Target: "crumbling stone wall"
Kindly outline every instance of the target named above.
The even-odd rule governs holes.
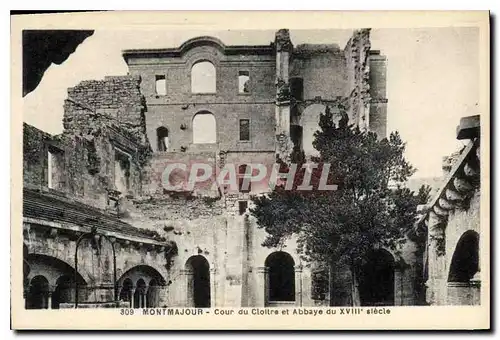
[[[53,136],[25,123],[23,125],[23,176],[24,184],[27,185],[42,186],[47,185],[47,175],[46,171],[48,158],[46,141],[50,140]]]
[[[371,46],[369,29],[364,29],[356,31],[346,45],[344,52],[346,57],[348,86],[350,91],[349,98],[349,116],[351,122],[363,128],[368,128],[368,119],[370,99],[369,84],[369,78],[370,78],[368,57]]]
[[[140,192],[142,177],[141,169],[148,160],[150,153],[149,143],[145,131],[145,121],[144,112],[146,108],[140,90],[140,77],[119,76],[117,77],[107,77],[103,80],[84,81],[75,87],[68,89],[68,95],[64,105],[65,112],[63,120],[64,131],[60,139],[64,149],[67,192],[85,199],[89,204],[102,208],[106,208],[108,201],[108,192],[115,190],[115,177],[117,173],[115,169],[116,156],[118,152],[124,152],[129,158],[129,190],[122,195],[136,195]]]

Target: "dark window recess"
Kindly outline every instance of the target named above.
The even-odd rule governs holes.
[[[246,211],[248,207],[248,203],[245,199],[245,201],[241,201],[237,202],[239,203],[239,215],[241,215],[245,214]]]
[[[245,183],[245,179],[246,177],[251,175],[251,168],[244,164],[239,166],[238,171],[238,179],[239,191],[242,193],[249,193],[251,190],[251,182],[250,180],[246,181],[248,183]]]
[[[158,128],[157,129],[157,151],[163,152],[168,151],[169,145],[169,136],[168,129],[162,126]]]
[[[165,75],[156,75],[155,78],[155,91],[156,95],[160,95],[162,96],[166,95],[166,80]]]
[[[239,93],[248,93],[250,92],[249,85],[250,81],[249,72],[247,71],[239,71],[238,80],[238,87]]]
[[[240,119],[239,124],[239,137],[240,141],[249,141],[250,139],[250,123],[249,119]]]

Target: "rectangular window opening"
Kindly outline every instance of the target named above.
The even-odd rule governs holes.
[[[250,79],[249,72],[247,71],[239,71],[238,80],[238,85],[239,93],[242,94],[246,93],[250,93],[249,85],[250,83]]]
[[[250,141],[250,120],[248,119],[240,119],[239,124],[239,140],[242,141]]]
[[[248,201],[244,200],[245,201],[241,201],[237,202],[239,203],[239,215],[244,215],[246,213],[248,206]]]
[[[155,91],[156,95],[162,96],[166,95],[166,79],[165,75],[156,75],[155,78]]]

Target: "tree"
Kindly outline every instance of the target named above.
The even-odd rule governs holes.
[[[297,171],[293,179],[292,190],[285,190],[285,183],[276,186],[268,195],[253,197],[254,207],[250,211],[257,221],[260,228],[264,228],[268,235],[262,245],[270,247],[280,247],[292,234],[297,236],[298,250],[304,260],[325,263],[331,266],[341,264],[348,266],[351,270],[354,283],[357,270],[366,262],[369,253],[376,245],[388,248],[398,253],[405,240],[405,232],[413,226],[416,216],[416,206],[421,203],[425,192],[417,195],[401,185],[416,171],[403,157],[405,146],[397,132],[391,134],[389,138],[378,140],[375,133],[361,130],[357,127],[348,124],[347,114],[343,111],[342,118],[336,126],[333,121],[333,115],[327,106],[319,121],[320,130],[316,131],[313,145],[320,155],[312,160],[319,165],[311,174],[313,190],[309,191],[296,190],[305,177],[306,170]],[[328,182],[337,184],[337,190],[327,191],[320,190],[318,184],[322,167],[330,163]],[[296,152],[290,157],[301,167],[305,160],[303,154]],[[281,172],[291,167],[281,162]]]

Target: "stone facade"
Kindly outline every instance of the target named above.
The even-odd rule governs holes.
[[[424,262],[423,277],[426,287],[426,302],[431,305],[480,305],[481,278],[480,271],[480,202],[481,198],[480,183],[480,149],[479,116],[465,117],[458,128],[458,139],[470,139],[469,143],[464,149],[448,158],[444,158],[443,169],[446,176],[440,189],[427,206],[421,208],[423,213],[415,228],[415,233],[426,242],[426,249],[423,258]]]
[[[261,247],[266,234],[247,213],[251,195],[265,192],[267,187],[252,186],[249,192],[231,191],[224,187],[200,186],[190,191],[165,189],[162,174],[167,165],[174,162],[189,164],[200,162],[216,167],[229,163],[240,165],[252,163],[273,165],[278,157],[286,160],[294,146],[313,156],[313,133],[318,127],[319,116],[328,106],[335,112],[345,107],[353,124],[375,131],[382,139],[386,133],[386,59],[377,51],[370,50],[369,30],[356,31],[344,50],[335,45],[292,45],[288,30],[278,30],[274,43],[260,46],[227,46],[213,37],[193,38],[177,48],[153,50],[127,50],[122,53],[129,67],[129,75],[84,82],[69,90],[65,103],[64,133],[53,137],[25,124],[25,183],[24,218],[26,299],[28,308],[74,306],[76,298],[82,306],[130,305],[135,307],[154,306],[195,306],[199,307],[348,305],[355,304],[350,273],[342,268],[333,268],[326,274],[300,259],[293,238],[280,250]],[[380,249],[378,254],[388,260],[391,299],[384,304],[408,305],[417,304],[416,289],[418,247],[410,240],[399,256]],[[207,91],[194,90],[193,80],[202,77],[209,86]],[[207,67],[199,76],[193,72],[199,63]],[[77,242],[83,237],[80,255],[76,256]],[[285,268],[278,276],[276,267]],[[96,245],[93,239],[108,245]],[[54,293],[57,298],[47,302]]]

